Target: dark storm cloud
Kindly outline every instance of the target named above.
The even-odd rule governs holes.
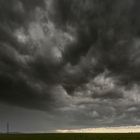
[[[116,119],[118,123],[123,121],[123,119],[128,117],[129,112],[136,110],[134,106],[139,106],[139,84],[140,76],[139,72],[140,64],[140,48],[140,42],[139,35],[140,31],[139,10],[140,2],[137,0],[91,0],[29,0],[11,0],[10,2],[7,0],[0,0],[0,96],[0,100],[9,104],[30,108],[44,110],[54,110],[58,115],[66,117],[71,116],[70,123],[75,122],[79,124],[83,122],[83,120],[95,120],[97,124],[114,124]],[[108,116],[109,113],[109,109],[112,116]],[[134,113],[138,116],[140,114]],[[123,117],[118,118],[119,115]],[[124,114],[124,110],[127,110]]]
[[[27,25],[29,20],[33,15],[32,13],[37,6],[43,6],[43,2],[45,1],[41,1],[39,2],[38,0],[27,2],[29,1],[22,1],[12,0],[9,2],[2,0],[0,2],[0,38],[1,42],[7,43],[11,45],[11,46],[17,48],[15,49],[19,49],[19,46],[23,46],[21,44],[17,42],[16,38],[13,36],[13,32],[16,28],[20,27],[25,26]],[[23,50],[21,50],[19,51],[23,52]],[[39,3],[41,4],[38,4]],[[39,5],[36,5],[37,4]]]
[[[76,31],[76,40],[72,43],[67,45],[64,51],[64,60],[69,62],[73,65],[78,66],[81,62],[81,58],[90,54],[90,59],[94,58],[97,62],[97,63],[92,70],[93,72],[93,78],[97,74],[104,71],[104,69],[108,69],[114,74],[120,76],[121,82],[124,84],[128,84],[128,82],[139,81],[139,72],[137,71],[139,67],[139,56],[138,58],[139,50],[139,40],[136,39],[139,38],[138,31],[139,33],[139,20],[138,16],[139,10],[139,2],[135,0],[131,1],[125,1],[127,0],[119,1],[88,1],[90,0],[82,1],[74,1],[64,0],[60,2],[58,1],[54,1],[55,12],[53,12],[55,18],[53,19],[58,27],[64,29],[62,30],[67,30],[68,26],[72,26]],[[85,76],[85,80],[87,76],[84,71]],[[90,71],[88,68],[88,72]]]
[[[39,7],[44,8],[45,6],[44,7],[45,2],[36,0],[34,1],[25,1],[27,0],[21,1],[13,0],[9,1],[5,1],[1,0],[0,3],[0,36],[0,68],[0,92],[1,96],[0,100],[9,103],[26,107],[42,109],[43,106],[46,106],[45,103],[52,99],[48,93],[50,93],[50,87],[44,86],[42,83],[41,85],[39,80],[35,81],[31,75],[31,71],[33,70],[28,64],[28,58],[32,57],[30,51],[31,50],[26,48],[31,46],[27,44],[24,44],[19,42],[17,38],[14,35],[14,31],[19,28],[28,26],[29,22],[30,22],[34,19],[31,19],[31,15],[34,16],[33,12],[34,12],[36,7]]]
[[[1,10],[0,8],[1,14],[1,22],[4,22],[5,21],[5,24],[9,24],[7,23],[6,22],[7,20],[10,23],[14,22],[13,23],[13,25],[17,23],[21,23],[20,24],[24,21],[24,23],[27,19],[28,21],[28,16],[29,16],[31,11],[33,11],[36,7],[40,7],[41,6],[42,8],[46,6],[43,4],[45,4],[44,0],[38,1],[40,0],[36,0],[32,1],[34,0],[29,1],[25,0],[18,0],[20,1],[14,0],[9,1],[11,2],[6,2],[3,0],[0,1],[0,2],[1,8],[0,6]]]

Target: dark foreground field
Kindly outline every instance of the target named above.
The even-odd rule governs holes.
[[[10,134],[6,135],[2,134],[0,136],[0,140],[140,140],[140,134],[136,133],[137,134],[131,133],[127,134]]]

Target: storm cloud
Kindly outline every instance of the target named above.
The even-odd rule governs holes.
[[[17,0],[0,0],[0,101],[8,104],[31,109],[43,110],[57,116],[64,118],[69,121],[69,125],[76,126],[86,126],[93,125],[100,126],[111,125],[132,125],[140,123],[139,117],[140,91],[140,75],[139,71],[140,65],[140,29],[139,10],[140,4],[139,0],[91,0]]]

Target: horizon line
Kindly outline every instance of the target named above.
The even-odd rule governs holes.
[[[135,125],[137,126],[125,126],[111,127],[106,127],[92,128],[88,128],[74,129],[57,129],[56,132],[59,133],[140,133],[140,125]]]

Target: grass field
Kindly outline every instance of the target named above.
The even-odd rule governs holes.
[[[136,133],[122,134],[89,134],[91,133],[87,134],[82,134],[83,133],[79,134],[7,134],[9,135],[1,134],[0,136],[0,140],[140,140],[140,134]]]

